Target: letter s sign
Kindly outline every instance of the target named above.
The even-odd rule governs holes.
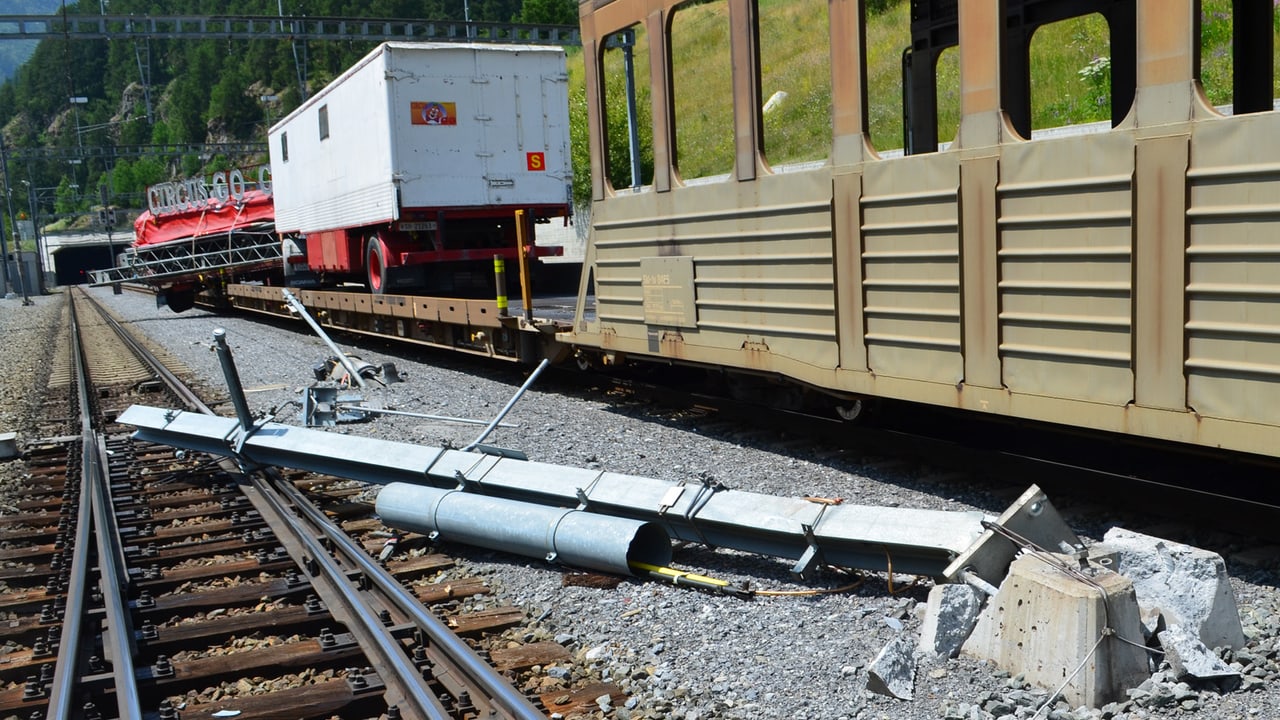
[[[546,170],[545,161],[545,152],[529,152],[527,155],[527,170],[531,172],[542,172]]]

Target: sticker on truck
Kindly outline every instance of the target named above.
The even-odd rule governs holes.
[[[456,104],[452,102],[439,102],[430,101],[426,102],[411,102],[411,123],[415,125],[456,125]]]
[[[546,170],[545,159],[545,152],[527,152],[527,170],[531,172],[541,172]]]

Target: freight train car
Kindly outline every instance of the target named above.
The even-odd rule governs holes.
[[[286,272],[304,266],[309,270],[290,279],[295,285],[352,281],[365,283],[371,293],[403,292],[493,296],[493,256],[516,261],[523,254],[535,256],[555,255],[561,249],[534,244],[532,224],[569,217],[571,184],[567,78],[564,52],[561,48],[495,44],[390,42],[381,45],[269,130],[277,230],[304,238],[300,250],[286,258]]]
[[[1210,107],[1199,83],[1200,3],[1193,0],[914,0],[908,88],[907,152],[897,157],[875,151],[868,125],[866,3],[859,0],[821,2],[829,33],[831,149],[825,160],[782,169],[771,164],[761,53],[771,37],[759,29],[766,4],[755,0],[581,2],[592,162],[592,223],[579,299],[571,330],[559,336],[582,356],[612,361],[643,359],[720,368],[753,394],[792,384],[839,400],[850,414],[861,398],[881,397],[1269,455],[1280,453],[1280,128],[1272,103],[1273,3],[1234,3],[1234,115]],[[1096,11],[1108,22],[1112,123],[1093,133],[1032,138],[1027,44],[1042,23]],[[707,93],[721,77],[730,113],[727,173],[692,179],[682,163],[681,93]],[[940,150],[936,138],[937,58],[958,43],[960,118],[955,142]],[[652,173],[629,186],[612,167],[628,160],[612,140],[619,127],[651,116],[641,135],[652,143]],[[696,27],[728,39],[718,63],[701,62],[692,76],[672,47]],[[648,90],[649,114],[617,111],[637,85]]]

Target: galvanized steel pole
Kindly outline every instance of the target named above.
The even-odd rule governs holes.
[[[8,212],[8,226],[0,235],[0,256],[3,256],[4,280],[6,291],[11,291],[13,285],[8,263],[9,259],[6,235],[16,228],[12,208],[12,201],[9,188],[7,166],[7,156],[3,138],[0,138],[0,169],[3,169],[3,191],[6,197]],[[21,260],[20,248],[16,248],[19,261],[19,275],[21,280],[20,264]],[[23,291],[24,301],[26,300],[24,287]]]
[[[335,355],[339,361],[359,387],[365,388],[366,384],[355,365],[333,342],[319,325],[310,315],[303,304],[286,289],[282,289],[281,293],[285,302],[303,318]]]
[[[213,331],[213,337],[216,344],[216,349],[228,389],[229,395],[235,409],[243,432],[248,433],[253,427],[253,418],[248,406],[239,377],[238,373],[225,338],[225,329],[218,328]]]

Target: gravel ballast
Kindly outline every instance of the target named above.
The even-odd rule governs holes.
[[[621,685],[630,695],[624,706],[602,703],[601,716],[612,718],[864,718],[976,720],[1038,717],[1065,720],[1092,718],[1280,718],[1280,594],[1275,554],[1246,565],[1233,555],[1251,548],[1242,540],[1190,533],[1176,539],[1224,554],[1249,644],[1223,658],[1242,670],[1246,680],[1227,689],[1182,684],[1160,671],[1123,701],[1096,710],[1044,703],[1049,694],[980,661],[920,659],[910,702],[868,692],[868,666],[882,649],[897,638],[918,636],[929,583],[875,575],[848,592],[770,596],[746,600],[629,578],[610,589],[564,585],[566,569],[521,557],[455,545],[443,548],[461,561],[461,572],[486,577],[501,600],[523,606],[532,619],[526,640],[558,640],[580,660],[571,668],[545,668],[545,675],[567,688],[589,675]],[[499,428],[488,442],[525,451],[532,460],[693,482],[710,475],[731,488],[788,496],[842,497],[861,504],[1000,513],[1021,489],[993,488],[959,482],[954,474],[925,472],[913,463],[873,462],[836,452],[816,459],[757,444],[752,434],[723,419],[664,411],[618,397],[552,391],[550,382],[536,384],[507,419],[519,428]],[[93,294],[188,366],[212,388],[222,389],[222,374],[212,347],[212,330],[225,328],[251,408],[296,425],[302,389],[314,382],[312,367],[331,352],[301,324],[284,326],[196,310],[177,315],[143,295],[95,289]],[[513,368],[467,364],[467,359],[339,335],[338,344],[372,364],[395,363],[406,382],[361,391],[365,399],[410,412],[489,419],[506,403],[523,377]],[[851,578],[828,572],[807,585],[790,579],[790,562],[729,551],[686,546],[675,552],[676,567],[758,589],[800,592],[838,588]],[[405,442],[460,447],[474,439],[477,427],[384,415],[371,422],[339,425],[334,431]],[[44,296],[33,309],[16,300],[0,300],[0,324],[10,356],[37,358],[46,351],[48,315],[61,299]],[[1102,503],[1053,498],[1069,523],[1090,543],[1116,524],[1150,532],[1158,520],[1124,515]],[[40,360],[10,366],[9,384],[0,404],[0,432],[25,422],[19,388],[35,388]]]

